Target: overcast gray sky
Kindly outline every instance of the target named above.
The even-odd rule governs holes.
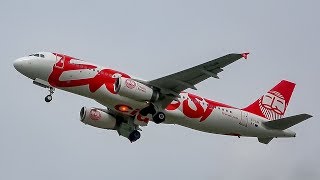
[[[251,0],[231,1],[143,0],[127,1],[123,0],[113,1],[31,1],[1,0],[0,5],[0,32],[1,72],[2,82],[0,95],[2,112],[0,131],[0,179],[53,179],[126,179],[255,179],[320,179],[319,104],[319,60],[320,24],[319,1],[280,1],[276,0],[262,1]],[[297,132],[296,139],[275,139],[268,145],[259,144],[256,138],[240,138],[203,133],[175,125],[157,125],[150,123],[148,127],[143,128],[142,137],[138,142],[131,144],[127,139],[118,136],[116,132],[103,130],[81,124],[78,116],[81,106],[103,107],[92,100],[57,90],[54,96],[54,100],[48,104],[43,101],[47,91],[32,84],[31,80],[24,77],[13,68],[12,63],[14,59],[38,51],[60,52],[103,65],[149,80],[160,77],[232,52],[251,51],[249,61],[239,61],[229,66],[220,74],[221,80],[210,79],[197,85],[199,95],[239,107],[245,107],[282,79],[287,79],[298,83],[286,115],[309,113],[315,116],[291,129]]]

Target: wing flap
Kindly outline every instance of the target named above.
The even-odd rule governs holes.
[[[258,138],[258,140],[259,142],[264,144],[268,144],[273,138],[272,137],[270,138]]]
[[[214,73],[204,69],[200,69],[200,71],[207,75],[217,79],[220,79],[217,74],[218,73]],[[221,70],[223,71],[222,68]]]

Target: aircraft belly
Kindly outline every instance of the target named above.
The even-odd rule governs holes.
[[[71,93],[72,93],[83,96],[90,98],[91,98],[92,94],[89,90],[89,86],[87,85],[82,85],[84,86],[70,87],[59,87],[57,88]]]
[[[172,116],[168,115],[170,117],[168,121],[168,123],[176,124],[193,129],[201,131],[210,133],[225,134],[232,132],[239,131],[237,130],[241,128],[236,121],[231,119],[227,119],[223,117],[221,113],[217,111],[213,111],[211,115],[205,120],[203,121],[202,122],[200,118],[195,119],[193,118],[189,118],[183,115],[183,113],[179,110],[175,110],[174,112],[175,116],[171,115]],[[173,114],[173,112],[169,110],[169,114]]]
[[[232,111],[232,114],[225,113],[220,109],[215,109],[208,118],[204,121],[200,121],[200,119],[195,119],[189,118],[183,115],[183,113],[179,110],[169,111],[167,116],[170,118],[165,122],[172,124],[176,124],[193,129],[205,132],[219,134],[228,135],[251,136],[255,136],[259,135],[265,137],[263,136],[269,137],[276,132],[271,132],[266,130],[261,127],[256,127],[248,123],[243,123],[241,118],[241,110],[236,109],[228,109],[228,113]]]
[[[211,131],[218,134],[241,134],[242,131],[245,127],[239,124],[240,120],[240,116],[238,110],[234,109],[231,111],[233,111],[232,116],[226,114],[219,109],[212,114],[212,117],[209,125]]]

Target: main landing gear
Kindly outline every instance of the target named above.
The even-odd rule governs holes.
[[[162,112],[158,112],[154,114],[153,117],[153,121],[157,124],[159,124],[165,121],[165,114]]]
[[[159,124],[165,121],[165,114],[162,112],[161,111],[157,112],[155,106],[152,104],[149,105],[149,106],[141,110],[140,113],[141,115],[146,116],[149,114],[151,114],[153,118],[153,121],[157,124]]]
[[[138,125],[135,125],[133,121],[134,121],[133,117],[129,117],[126,121],[123,117],[118,116],[117,119],[117,124],[115,129],[117,130],[118,134],[129,139],[130,142],[132,143],[140,139],[141,135],[139,131],[140,130],[141,130]]]
[[[45,101],[48,102],[52,101],[53,97],[52,99],[52,96],[54,92],[54,88],[53,87],[49,87],[49,92],[50,94],[45,97]]]

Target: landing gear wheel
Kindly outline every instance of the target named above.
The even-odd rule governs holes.
[[[46,103],[47,102],[50,102],[52,99],[52,95],[47,95],[45,98]]]
[[[135,130],[129,135],[128,139],[132,142],[134,142],[138,140],[141,136],[140,132],[136,130]]]
[[[156,113],[153,117],[153,121],[157,124],[161,123],[165,121],[165,114],[163,112],[160,112]]]
[[[45,98],[45,101],[48,102],[52,101],[53,97],[52,99],[52,96],[54,92],[54,88],[53,87],[49,87],[49,96],[48,94]]]

